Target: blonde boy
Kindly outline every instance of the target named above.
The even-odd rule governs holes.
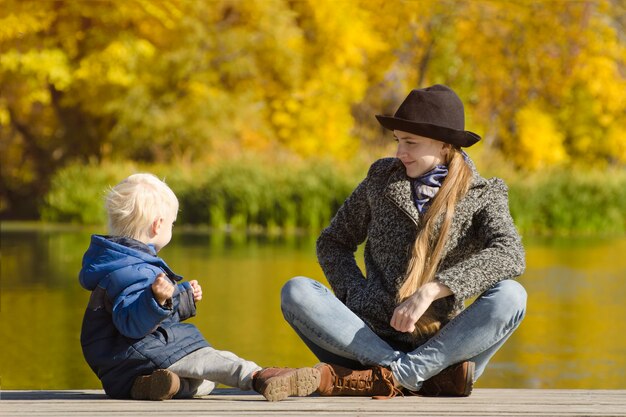
[[[319,384],[319,372],[312,368],[261,368],[253,362],[239,358],[233,353],[212,348],[195,326],[183,321],[196,314],[196,302],[202,300],[202,288],[196,280],[183,282],[156,253],[170,242],[178,210],[177,197],[166,184],[152,174],[135,174],[127,178],[110,190],[106,202],[110,235],[93,235],[89,247],[84,256],[79,278],[81,285],[92,293],[84,316],[81,334],[81,343],[85,359],[101,381],[106,394],[114,398],[131,398],[141,400],[160,400],[209,394],[218,383],[258,392],[271,401],[278,401],[290,396],[305,396],[316,390]]]

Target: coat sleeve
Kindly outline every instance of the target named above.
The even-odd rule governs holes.
[[[336,296],[344,303],[351,288],[364,286],[366,282],[362,272],[356,263],[355,255],[358,245],[365,241],[370,220],[370,207],[367,196],[368,178],[365,178],[356,188],[339,209],[328,227],[322,231],[317,241],[317,256],[321,267]]]
[[[449,287],[457,300],[464,300],[480,294],[490,288],[501,280],[516,277],[522,274],[525,268],[525,254],[520,237],[513,222],[508,205],[508,190],[503,181],[498,179],[495,183],[489,202],[476,215],[478,238],[485,243],[483,248],[476,253],[444,270],[439,271],[435,278],[443,284]]]
[[[111,285],[109,296],[113,301],[112,316],[113,322],[120,333],[127,337],[134,338],[141,338],[154,331],[162,321],[172,314],[172,310],[165,308],[158,304],[151,290],[151,285],[158,274],[151,269],[146,267],[137,268],[129,267],[114,273],[119,276],[117,285]],[[133,274],[132,283],[127,286],[122,285],[126,274]],[[117,280],[112,276],[112,281]]]

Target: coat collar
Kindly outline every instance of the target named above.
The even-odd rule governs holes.
[[[385,190],[385,197],[392,201],[397,206],[417,225],[419,222],[420,215],[412,198],[411,184],[407,176],[404,168],[400,162],[396,159],[396,165],[387,182]]]
[[[389,177],[385,190],[385,197],[391,201],[399,208],[418,226],[420,219],[420,214],[414,203],[412,196],[411,183],[401,162],[396,158],[394,169]],[[467,162],[472,172],[472,180],[470,189],[482,186],[486,184],[486,180],[479,174],[472,160],[467,157]]]

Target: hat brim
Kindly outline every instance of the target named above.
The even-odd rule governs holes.
[[[390,130],[399,130],[433,139],[461,147],[467,147],[471,146],[479,141],[481,137],[475,133],[469,131],[453,129],[436,125],[425,123],[420,123],[390,116],[376,115],[377,119],[382,126]]]

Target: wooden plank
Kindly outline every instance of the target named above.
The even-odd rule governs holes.
[[[258,394],[230,389],[219,389],[209,396],[187,400],[175,400],[160,402],[114,400],[107,398],[101,390],[42,391],[0,391],[0,416],[124,416],[187,415],[306,416],[366,416],[370,415],[385,416],[395,416],[405,414],[420,416],[571,416],[626,416],[626,390],[543,390],[521,389],[476,389],[469,398],[450,398],[402,397],[386,400],[373,400],[369,398],[349,397],[324,397],[290,398],[281,402],[271,403],[266,401]]]

